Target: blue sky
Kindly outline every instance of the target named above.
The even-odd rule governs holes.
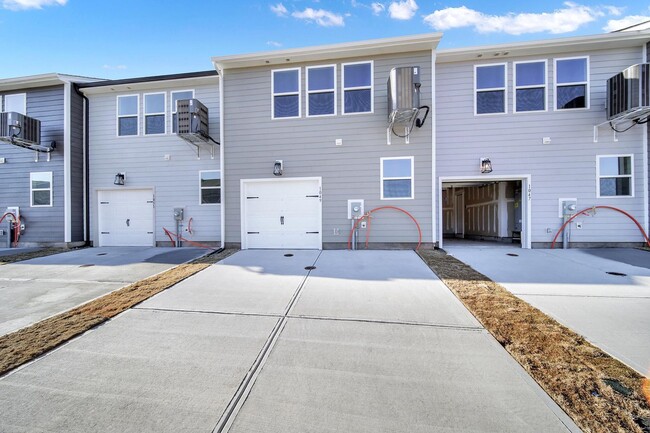
[[[650,5],[646,2],[617,0],[566,2],[549,0],[535,5],[498,1],[348,0],[196,1],[144,0],[0,0],[0,30],[4,44],[3,62],[0,78],[55,72],[115,79],[211,69],[210,56],[224,55],[442,31],[444,35],[440,47],[447,48],[602,33],[641,20],[650,20]]]

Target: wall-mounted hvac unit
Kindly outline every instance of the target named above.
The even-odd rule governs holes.
[[[621,120],[639,121],[647,117],[650,113],[650,63],[632,65],[609,79],[607,83],[607,118],[611,121],[620,119]]]
[[[211,145],[211,154],[214,159],[214,148],[213,144],[219,144],[210,136],[209,129],[209,115],[208,108],[197,99],[177,100],[176,132],[179,136],[195,147],[197,153],[197,157],[200,157],[199,150],[199,144],[206,144]]]
[[[408,67],[399,67],[393,68],[390,72],[387,84],[388,106],[388,117],[387,140],[388,144],[391,144],[391,133],[399,137],[404,138],[408,144],[410,134],[415,126],[419,127],[423,126],[429,111],[429,107],[420,105],[421,69],[418,65]],[[422,109],[427,109],[425,114],[422,118],[418,117]]]
[[[49,153],[55,148],[55,144],[48,146],[44,146],[40,144],[40,121],[16,112],[4,112],[0,114],[0,141],[5,143],[14,145],[36,151]]]

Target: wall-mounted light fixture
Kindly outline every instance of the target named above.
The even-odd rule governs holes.
[[[274,164],[273,171],[273,175],[276,176],[282,176],[283,172],[283,161],[281,160],[276,160]]]
[[[491,162],[489,158],[480,158],[480,172],[484,174],[489,173],[493,171]]]
[[[121,186],[125,185],[126,175],[124,172],[120,172],[115,175],[114,182],[115,185],[119,185]]]

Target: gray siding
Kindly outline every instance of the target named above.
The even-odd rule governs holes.
[[[347,215],[347,199],[364,199],[366,211],[385,205],[399,206],[412,213],[422,226],[424,242],[432,242],[432,203],[431,186],[432,150],[431,123],[429,119],[424,127],[414,131],[408,145],[403,140],[393,136],[393,145],[386,145],[387,109],[386,85],[390,69],[399,66],[422,66],[421,104],[431,106],[431,51],[379,56],[371,58],[333,59],[315,63],[291,64],[283,67],[301,67],[302,91],[302,117],[297,119],[271,119],[271,71],[276,68],[266,67],[226,70],[224,78],[224,131],[226,170],[226,243],[239,243],[241,239],[240,179],[272,178],[272,167],[275,160],[284,160],[284,177],[322,177],[323,244],[340,247],[347,242],[350,225]],[[341,63],[374,60],[374,114],[341,115]],[[337,64],[337,116],[318,118],[306,118],[305,66]],[[380,200],[380,157],[414,156],[415,176],[414,200]],[[377,212],[372,222],[371,242],[391,243],[416,242],[418,237],[416,228],[407,216],[393,211]],[[343,146],[335,146],[335,139],[343,139]]]
[[[579,208],[605,204],[623,208],[642,222],[644,215],[644,195],[648,186],[643,183],[643,140],[642,128],[636,126],[626,133],[618,134],[618,142],[614,142],[612,133],[606,126],[600,127],[600,140],[593,143],[593,126],[605,122],[606,82],[609,77],[642,60],[642,48],[565,53],[558,55],[498,59],[508,61],[508,114],[481,116],[474,116],[474,63],[493,63],[488,61],[474,62],[439,63],[437,67],[437,176],[479,176],[478,163],[480,157],[490,157],[494,170],[492,175],[530,174],[532,178],[532,243],[550,243],[561,222],[558,213],[558,198],[577,197]],[[580,56],[590,56],[590,110],[554,111],[553,78],[553,58]],[[540,113],[513,113],[513,61],[548,59],[549,111]],[[634,154],[635,197],[631,198],[596,198],[596,154]],[[639,242],[642,238],[634,224],[621,215],[607,211],[601,211],[594,217],[581,217],[584,229],[572,231],[572,242]],[[553,143],[546,145],[542,144],[542,137],[550,137]]]
[[[220,240],[220,205],[200,205],[199,184],[199,170],[219,170],[219,147],[215,148],[215,158],[211,160],[208,146],[202,146],[200,161],[191,146],[171,132],[170,100],[169,91],[195,89],[195,97],[209,108],[210,133],[218,142],[219,118],[218,80],[215,76],[214,85],[192,86],[185,82],[181,84],[170,82],[155,88],[149,83],[144,91],[134,90],[123,93],[109,93],[89,96],[90,106],[90,146],[89,150],[91,226],[92,240],[97,245],[97,189],[134,188],[153,188],[155,195],[155,242],[170,242],[161,228],[174,231],[173,207],[185,207],[185,223],[192,217],[194,235],[189,238],[195,241],[210,241],[215,242]],[[167,135],[143,136],[143,93],[167,92]],[[140,136],[118,137],[116,130],[116,109],[117,95],[140,94]],[[126,172],[126,186],[118,187],[112,183],[117,172]],[[169,155],[170,159],[165,161],[165,155]]]
[[[42,143],[57,142],[57,149],[51,153],[51,160],[47,162],[47,155],[39,154],[39,161],[35,162],[36,152],[16,147],[8,144],[0,143],[0,157],[6,158],[6,164],[0,164],[0,210],[4,211],[7,206],[20,206],[20,211],[26,225],[26,230],[20,241],[24,243],[60,243],[64,241],[64,136],[64,91],[62,86],[30,90],[24,92],[14,91],[8,93],[27,93],[27,115],[41,121],[41,139]],[[30,172],[53,172],[53,207],[30,207]],[[5,244],[5,237],[0,237],[0,246]],[[4,222],[0,228],[6,229]]]
[[[84,241],[84,150],[83,146],[84,124],[83,99],[71,87],[71,94],[70,133],[71,138],[70,149],[71,203],[71,242]]]

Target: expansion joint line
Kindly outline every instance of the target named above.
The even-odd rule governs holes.
[[[225,433],[229,431],[239,411],[248,397],[261,370],[276,343],[286,324],[292,309],[297,301],[306,282],[311,273],[309,269],[307,273],[297,288],[292,297],[285,310],[272,330],[259,353],[237,389],[212,432],[213,433]],[[323,251],[321,250],[311,266],[315,266]]]

